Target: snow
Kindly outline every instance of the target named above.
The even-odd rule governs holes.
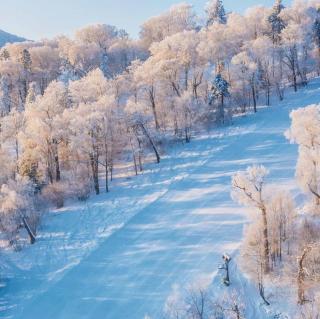
[[[168,297],[179,288],[205,277],[211,284],[211,289],[218,294],[224,289],[218,270],[224,252],[236,257],[241,242],[243,227],[247,221],[246,211],[235,204],[230,197],[231,175],[254,164],[264,165],[271,172],[269,179],[294,191],[298,189],[293,178],[297,155],[297,147],[288,143],[284,135],[290,124],[289,114],[292,109],[320,102],[320,82],[319,78],[296,94],[288,93],[285,102],[275,102],[272,108],[260,108],[258,114],[235,118],[233,126],[202,134],[189,145],[176,145],[159,165],[149,164],[144,174],[137,177],[121,178],[114,182],[111,193],[92,198],[86,203],[77,202],[47,215],[40,231],[37,243],[18,252],[5,252],[1,279],[5,282],[0,299],[0,318],[57,318],[118,318],[142,319],[147,314],[154,319],[160,317]],[[237,288],[240,294],[246,295],[247,318],[268,318],[260,304],[255,287],[240,273],[236,264],[232,262],[231,275],[231,286]]]

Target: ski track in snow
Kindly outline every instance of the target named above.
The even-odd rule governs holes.
[[[39,233],[39,239],[35,246],[27,247],[16,253],[6,252],[4,257],[7,261],[2,270],[5,275],[0,297],[0,318],[49,319],[103,318],[110,319],[143,319],[146,314],[159,319],[167,298],[176,286],[183,287],[203,276],[209,278],[212,290],[217,294],[225,289],[217,272],[223,252],[236,256],[242,238],[243,226],[247,221],[245,209],[234,204],[230,197],[231,175],[253,164],[263,164],[271,171],[270,180],[295,190],[294,174],[297,152],[296,146],[288,144],[283,134],[290,124],[289,113],[291,109],[320,102],[320,80],[311,81],[309,86],[295,94],[290,93],[282,103],[275,102],[273,107],[259,109],[258,114],[235,118],[233,126],[218,130],[213,134],[204,134],[187,145],[174,147],[159,165],[148,165],[144,174],[137,177],[121,179],[113,183],[112,193],[91,198],[87,203],[76,203],[64,209],[48,214]],[[259,305],[256,289],[239,272],[232,278],[234,287],[247,298],[247,318],[268,318]]]

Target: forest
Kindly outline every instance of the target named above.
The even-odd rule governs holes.
[[[188,144],[201,130],[233,125],[233,118],[259,111],[259,107],[285,100],[288,91],[296,92],[306,87],[310,81],[320,75],[320,2],[316,0],[296,0],[287,8],[278,0],[271,8],[260,6],[251,7],[243,14],[232,12],[232,8],[225,8],[221,0],[210,0],[202,15],[197,15],[191,5],[184,3],[175,5],[167,11],[146,21],[141,27],[139,38],[132,39],[126,31],[107,24],[90,25],[77,31],[73,37],[61,36],[51,39],[8,44],[0,49],[0,234],[4,249],[20,250],[29,244],[37,245],[37,231],[44,215],[50,208],[61,208],[70,200],[86,201],[89,197],[113,191],[113,180],[117,178],[117,168],[126,164],[134,175],[143,174],[145,165],[151,162],[160,163],[171,143]],[[299,148],[296,171],[296,178],[307,201],[302,214],[297,208],[295,200],[288,190],[274,193],[268,189],[267,181],[268,169],[261,165],[249,167],[246,171],[233,174],[231,185],[233,199],[251,212],[252,222],[245,228],[240,261],[241,267],[256,283],[263,302],[269,304],[265,291],[266,282],[280,277],[280,285],[291,285],[296,290],[297,304],[308,308],[300,318],[318,318],[319,312],[308,316],[310,307],[320,307],[320,241],[319,232],[320,192],[320,105],[312,105],[291,112],[291,127],[285,134],[289,142],[297,144]],[[188,312],[171,318],[208,318],[191,312],[188,306]],[[233,311],[229,318],[242,318],[238,304],[238,312]]]

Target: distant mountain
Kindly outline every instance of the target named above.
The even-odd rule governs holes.
[[[17,36],[6,32],[2,30],[0,30],[0,47],[4,46],[6,43],[21,42],[26,41],[26,39],[22,37]]]

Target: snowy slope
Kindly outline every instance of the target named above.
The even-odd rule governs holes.
[[[283,133],[289,126],[289,113],[291,109],[320,101],[320,80],[315,80],[306,88],[296,94],[290,93],[286,100],[271,107],[260,109],[258,114],[236,119],[233,126],[211,134],[204,134],[185,147],[176,147],[159,166],[151,165],[144,175],[130,179],[123,178],[114,186],[112,194],[91,199],[87,204],[75,206],[50,214],[40,233],[40,239],[37,244],[13,255],[6,256],[10,260],[3,272],[8,274],[1,299],[2,310],[1,317],[8,318],[41,319],[78,318],[141,319],[147,314],[156,318],[160,315],[166,300],[176,285],[183,286],[203,275],[213,281],[212,289],[221,289],[217,275],[222,253],[236,254],[242,237],[243,226],[246,222],[245,210],[235,205],[230,198],[230,178],[233,173],[253,164],[264,164],[271,172],[271,178],[295,190],[294,175],[297,149],[285,140]],[[244,295],[248,294],[254,298],[254,289],[242,283],[246,281],[239,275],[235,280]],[[248,301],[248,313],[252,319],[257,317],[256,301]]]

